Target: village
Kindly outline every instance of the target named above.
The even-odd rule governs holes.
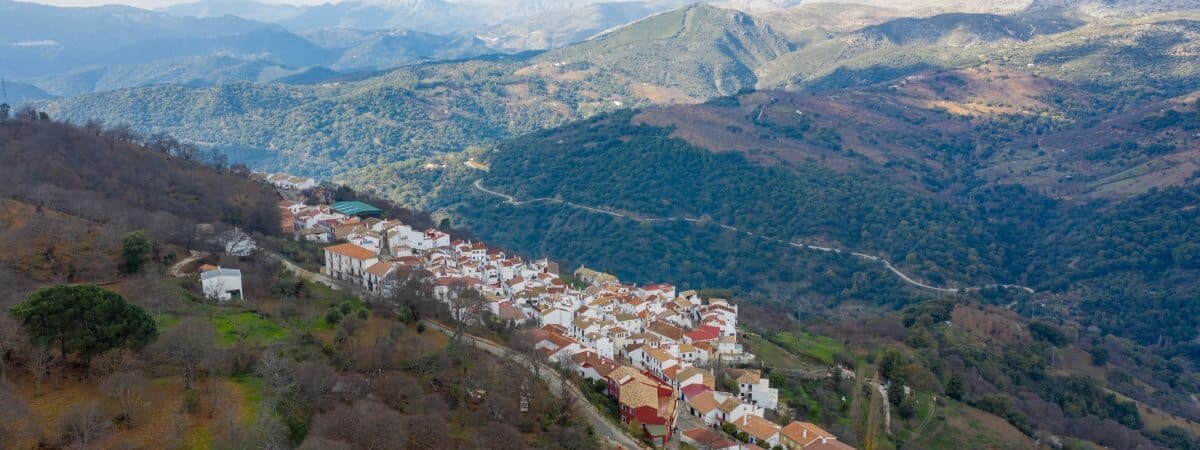
[[[534,346],[550,363],[597,384],[619,405],[619,420],[645,442],[664,448],[675,438],[693,447],[710,449],[781,448],[796,450],[852,448],[813,423],[794,421],[782,425],[767,419],[779,406],[779,392],[758,369],[743,368],[756,359],[738,341],[738,306],[725,298],[704,298],[695,290],[681,291],[669,283],[638,285],[623,283],[614,275],[582,266],[566,275],[555,262],[545,259],[529,261],[478,241],[457,240],[439,229],[416,229],[397,220],[385,219],[380,209],[356,200],[316,206],[287,200],[278,203],[283,226],[297,239],[326,245],[321,274],[374,295],[385,296],[401,278],[417,273],[434,284],[434,295],[449,306],[452,314],[467,322],[480,319],[485,311],[495,319],[533,329]],[[273,175],[266,180],[280,188],[302,189],[303,179]],[[717,377],[730,380],[718,386]]]

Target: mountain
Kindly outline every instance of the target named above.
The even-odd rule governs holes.
[[[479,39],[470,36],[442,35],[401,30],[399,31],[372,33],[353,38],[344,38],[330,43],[331,37],[322,41],[332,45],[352,44],[341,48],[338,59],[329,65],[332,69],[345,71],[376,70],[388,69],[427,60],[445,60],[464,59],[494,53],[496,52]]]
[[[677,8],[691,2],[671,0],[656,0],[652,1],[638,1],[598,3],[569,9],[555,10],[529,17],[520,18],[487,27],[479,33],[479,37],[494,47],[511,51],[551,49],[586,40],[601,33],[644,18],[653,14]]]
[[[0,103],[5,101],[11,105],[21,105],[29,102],[54,98],[55,96],[33,85],[25,83],[5,81],[4,86],[4,98],[0,98]]]
[[[8,23],[0,32],[0,58],[7,62],[0,69],[0,73],[8,77],[41,75],[64,70],[94,61],[96,56],[151,39],[163,40],[193,38],[214,38],[277,29],[279,27],[229,16],[209,19],[183,18],[162,13],[121,6],[111,6],[76,8],[63,8],[6,0],[0,0],[0,14]],[[48,28],[44,24],[56,24]]]
[[[790,50],[786,40],[745,13],[701,5],[697,5],[653,16],[579,44],[551,51],[537,58],[542,61],[560,64],[577,64],[607,73],[616,73],[641,82],[680,90],[690,97],[701,98],[731,94],[743,89],[752,87],[757,83],[756,69]]]
[[[97,65],[72,70],[66,73],[40,78],[36,83],[61,96],[68,96],[146,86],[166,84],[202,87],[231,83],[248,82],[260,83],[281,82],[294,82],[288,80],[304,80],[308,82],[333,79],[342,75],[331,70],[315,78],[303,75],[307,70],[293,68],[260,60],[251,61],[222,56],[170,58],[139,64]]]
[[[266,3],[249,0],[206,0],[189,3],[180,3],[164,7],[159,10],[180,17],[212,18],[230,15],[259,22],[276,23],[296,17],[304,12],[304,7],[294,5],[275,3]]]

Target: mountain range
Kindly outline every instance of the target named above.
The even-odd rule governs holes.
[[[278,10],[267,27],[221,37],[175,37],[175,47],[197,53],[177,62],[166,55],[53,76],[52,93],[102,91],[36,102],[56,119],[130,124],[139,134],[168,133],[259,169],[328,178],[434,212],[475,235],[519,254],[597,267],[634,283],[673,279],[684,289],[727,288],[769,311],[891,347],[846,357],[880,362],[889,350],[912,349],[906,366],[930,392],[940,392],[954,372],[969,386],[968,402],[997,421],[983,430],[1015,429],[1024,438],[1081,448],[1193,448],[1200,438],[1200,408],[1188,393],[1200,386],[1200,327],[1195,322],[1200,265],[1200,6],[1194,1],[872,1],[860,5],[784,0],[698,4],[657,12],[660,4],[579,2],[571,12],[544,1],[487,16],[500,2],[411,1],[392,4],[353,2]],[[1008,320],[963,318],[954,305],[974,304]]]

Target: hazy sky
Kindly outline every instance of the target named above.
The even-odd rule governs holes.
[[[196,0],[23,0],[39,3],[61,6],[93,6],[109,4],[121,4],[145,8],[154,8],[166,6],[174,4],[194,2]],[[342,0],[259,0],[265,3],[294,4],[309,4],[336,3]]]

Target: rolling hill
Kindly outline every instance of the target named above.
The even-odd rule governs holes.
[[[609,73],[617,73],[639,82],[679,89],[691,97],[701,98],[731,94],[756,85],[756,69],[790,50],[786,40],[745,13],[700,5],[696,5],[650,17],[579,44],[552,51],[538,57],[543,61],[565,64],[582,64]]]

